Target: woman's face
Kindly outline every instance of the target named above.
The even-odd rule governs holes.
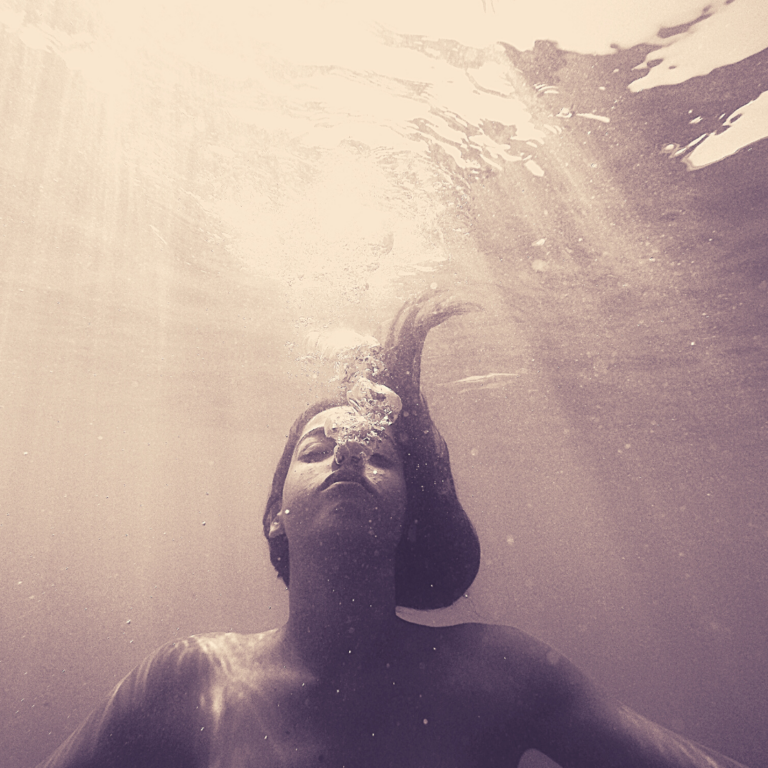
[[[281,514],[281,525],[290,542],[304,536],[317,536],[327,532],[362,533],[376,538],[380,544],[391,543],[394,548],[400,539],[406,508],[406,489],[402,462],[389,427],[372,445],[373,452],[368,456],[352,443],[337,447],[336,440],[326,435],[325,425],[329,418],[343,418],[353,411],[348,407],[337,407],[319,413],[308,422],[297,442],[283,488]]]

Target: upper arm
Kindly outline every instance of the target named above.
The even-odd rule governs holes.
[[[534,729],[534,747],[566,768],[718,768],[744,768],[741,764],[682,737],[648,720],[606,694],[563,656],[558,656],[546,672],[546,693]]]
[[[198,704],[200,683],[205,671],[205,658],[192,652],[188,641],[165,646],[149,657],[118,684],[107,699],[102,703],[40,768],[127,768],[140,765],[146,768],[172,768],[176,766],[194,766],[204,750],[204,727],[196,724],[202,715]]]

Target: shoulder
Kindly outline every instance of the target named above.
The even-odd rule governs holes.
[[[468,688],[480,690],[510,704],[515,703],[517,714],[523,714],[518,708],[523,707],[530,716],[538,716],[571,683],[573,667],[564,655],[551,646],[514,627],[479,623],[468,623],[427,629],[432,646],[443,648],[443,657],[451,664],[451,678],[461,679]]]
[[[215,653],[211,653],[221,642],[219,635],[198,635],[166,643],[149,655],[118,684],[116,692],[122,691],[142,698],[154,694],[159,694],[173,687],[192,685],[199,679],[205,677],[215,662]]]
[[[217,699],[216,692],[224,688],[228,679],[264,655],[271,633],[244,635],[233,633],[213,633],[194,636],[166,643],[148,656],[119,683],[107,698],[41,768],[97,768],[141,765],[146,768],[202,765],[209,748],[208,739],[214,725]]]
[[[199,634],[168,642],[147,657],[141,666],[174,670],[189,670],[200,665],[221,663],[226,659],[233,660],[257,657],[266,653],[271,646],[276,630],[252,634],[246,634],[231,632],[218,632]]]
[[[106,713],[110,721],[140,728],[148,727],[172,731],[188,720],[187,715],[199,709],[199,702],[219,674],[228,649],[239,644],[235,638],[223,633],[192,636],[166,643],[149,655],[116,686],[107,702]]]
[[[515,627],[483,624],[464,625],[463,631],[467,637],[473,639],[478,649],[478,653],[488,672],[496,672],[505,685],[512,676],[524,692],[532,715],[545,720],[554,712],[560,712],[577,703],[581,707],[587,700],[591,703],[605,700],[605,693],[563,653],[551,645]]]
[[[707,748],[690,741],[646,719],[605,692],[563,654],[547,644],[513,627],[481,624],[466,624],[433,630],[449,647],[475,693],[482,692],[492,706],[504,706],[508,728],[525,734],[522,742],[526,748],[535,748],[561,765],[577,768],[614,768],[618,766],[655,766],[669,768],[743,768],[737,763]]]
[[[177,696],[186,693],[199,693],[208,688],[218,677],[236,675],[240,669],[258,669],[268,663],[274,630],[257,634],[244,634],[229,632],[201,634],[170,642],[162,646],[144,660],[122,683],[141,688],[146,695],[161,694],[166,695],[173,690]]]
[[[477,623],[468,623],[431,629],[435,635],[455,651],[480,662],[495,665],[504,660],[517,667],[522,667],[550,676],[556,673],[564,656],[551,646],[519,629],[511,626]]]

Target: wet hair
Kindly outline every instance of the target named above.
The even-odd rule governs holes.
[[[426,402],[420,390],[420,360],[424,341],[429,330],[450,317],[468,311],[472,306],[430,292],[419,296],[406,303],[395,318],[383,347],[383,356],[386,366],[376,380],[393,388],[403,400],[403,412],[392,428],[403,466],[407,496],[405,521],[401,540],[397,547],[395,565],[395,595],[397,605],[417,609],[435,609],[449,606],[465,593],[476,576],[480,561],[480,544],[474,528],[458,500],[451,472],[447,446],[430,417]],[[292,426],[275,472],[263,519],[264,533],[268,541],[271,561],[279,576],[288,587],[290,578],[288,539],[284,534],[270,539],[268,535],[271,523],[280,510],[283,488],[296,445],[306,424],[318,413],[347,403],[341,397],[315,403],[302,413]]]

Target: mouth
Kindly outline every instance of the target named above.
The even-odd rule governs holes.
[[[368,493],[375,494],[376,490],[372,484],[361,474],[344,469],[339,469],[327,477],[320,486],[320,492],[337,483],[354,483],[363,487]]]

